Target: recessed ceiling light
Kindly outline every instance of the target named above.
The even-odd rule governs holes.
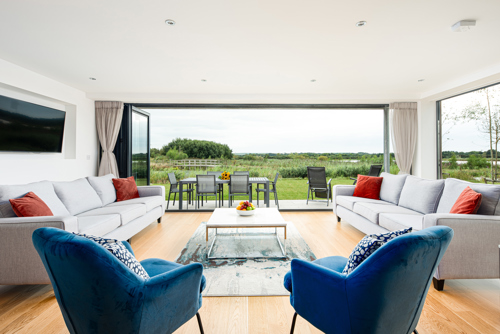
[[[90,80],[95,81],[96,79],[97,78],[91,77],[89,77]]]
[[[368,23],[365,21],[360,21],[356,23],[357,28],[358,27],[362,27],[366,25]]]
[[[316,79],[312,79],[311,82],[316,82]]]
[[[206,82],[208,80],[204,79],[201,79],[202,82]]]
[[[418,82],[422,82],[426,79],[418,79]]]
[[[165,19],[165,23],[168,25],[172,26],[176,24],[176,23],[175,21],[171,19],[167,19],[166,21]]]
[[[476,24],[476,21],[474,20],[462,20],[456,23],[451,27],[452,31],[457,32],[466,32],[474,28]]]

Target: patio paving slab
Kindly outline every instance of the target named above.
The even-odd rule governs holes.
[[[331,201],[327,207],[326,201],[321,202],[309,201],[309,204],[306,204],[306,200],[279,200],[279,207],[280,211],[333,211],[333,204]],[[183,210],[178,210],[178,201],[176,201],[174,206],[172,200],[170,201],[169,208],[165,211],[169,212],[182,211],[212,211],[216,208],[214,199],[209,199],[208,202],[204,202],[202,206],[198,209],[195,208],[194,202],[186,207],[187,201],[183,201]],[[260,200],[259,203],[260,206],[257,206],[257,201],[254,199],[253,204],[258,208],[265,208],[264,201]],[[273,198],[271,201],[270,208],[277,208]],[[228,201],[225,199],[223,208],[228,208]],[[237,199],[234,203],[236,204],[245,199]],[[237,207],[233,203],[232,208]]]

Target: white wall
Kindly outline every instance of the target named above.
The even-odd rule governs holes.
[[[94,101],[86,97],[85,93],[56,81],[0,59],[0,95],[6,96],[66,111],[67,115],[62,153],[14,153],[0,152],[0,184],[15,184],[33,182],[43,180],[66,181],[97,174],[98,143],[95,124]]]

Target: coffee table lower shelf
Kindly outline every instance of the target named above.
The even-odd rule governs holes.
[[[211,260],[216,259],[287,259],[286,250],[286,241],[287,237],[286,232],[286,223],[280,223],[279,226],[220,226],[220,225],[212,227],[207,224],[206,231],[206,242],[208,251],[207,252],[207,259]],[[282,256],[237,256],[233,257],[211,256],[209,255],[212,253],[213,247],[217,239],[218,233],[218,228],[230,228],[234,229],[255,228],[274,228],[276,232],[272,233],[263,233],[260,235],[275,235],[278,244],[281,250]],[[209,229],[215,229],[215,234],[213,240],[208,248],[209,234]],[[279,237],[278,228],[284,228],[284,240],[283,245]],[[236,235],[241,236],[245,233],[224,233],[219,235],[227,236],[231,236]]]

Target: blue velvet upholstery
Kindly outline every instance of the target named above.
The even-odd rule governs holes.
[[[197,262],[185,266],[159,259],[149,259],[141,262],[151,279],[144,279],[136,274],[103,247],[92,241],[60,229],[46,227],[35,230],[32,237],[34,245],[41,258],[50,278],[58,302],[68,329],[72,333],[171,333],[195,315],[201,306],[202,299],[201,295],[204,285],[203,266]],[[123,242],[127,249],[131,250],[129,243]]]
[[[453,236],[453,230],[445,226],[435,226],[416,232],[400,236],[385,244],[348,275],[341,273],[348,259],[336,256],[324,258],[311,262],[295,259],[291,262],[291,270],[285,277],[284,286],[291,292],[290,301],[296,312],[316,327],[326,333],[412,333],[416,328],[434,272],[438,265]]]

